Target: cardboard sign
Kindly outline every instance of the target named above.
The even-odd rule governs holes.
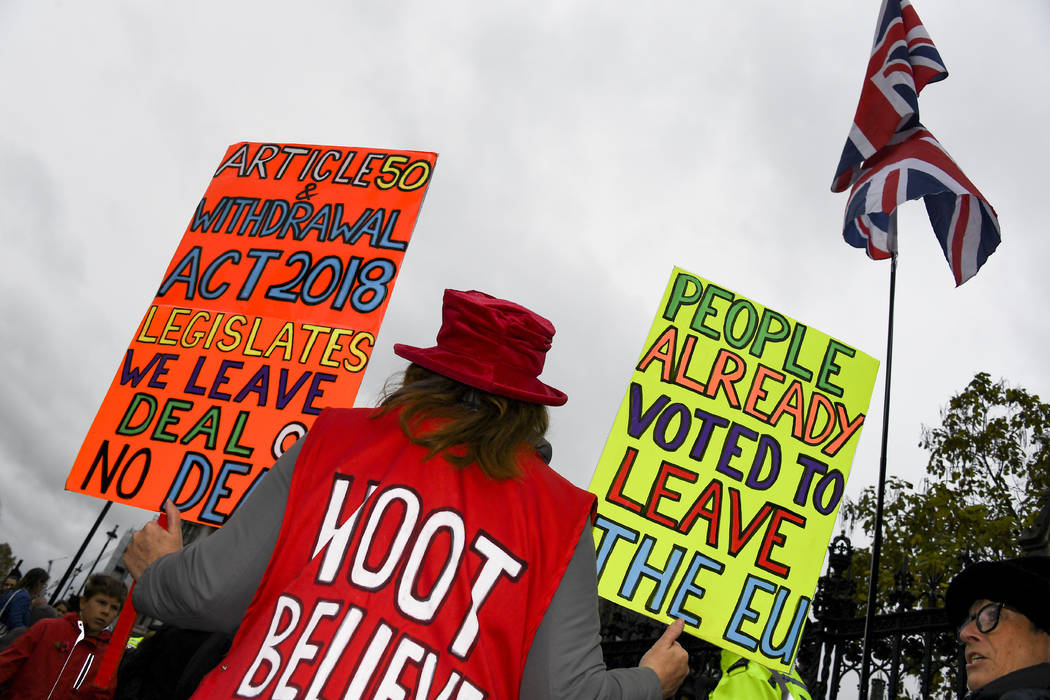
[[[686,631],[774,669],[787,670],[791,666],[826,551],[876,376],[878,362],[848,345],[722,287],[676,268],[589,488],[599,499],[595,530],[600,594],[613,602],[664,621],[685,618]]]
[[[323,406],[352,405],[372,349],[436,161],[434,153],[263,143],[243,143],[230,146],[194,214],[153,300],[132,339],[67,479],[67,489],[156,511],[170,497],[188,519],[219,526],[280,454],[306,431]]]

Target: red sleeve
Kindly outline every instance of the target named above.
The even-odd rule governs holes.
[[[0,683],[5,682],[18,673],[27,659],[32,655],[43,632],[44,625],[34,625],[21,634],[16,640],[0,653]]]

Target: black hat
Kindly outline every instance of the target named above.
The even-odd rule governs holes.
[[[1002,602],[1020,612],[1042,630],[1050,632],[1050,556],[1029,556],[1010,560],[980,562],[970,566],[952,580],[946,593],[946,608],[951,624],[957,628],[968,616],[970,606],[977,600],[984,599],[995,602]]]

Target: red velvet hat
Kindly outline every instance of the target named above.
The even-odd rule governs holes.
[[[538,380],[555,330],[547,319],[517,304],[477,291],[459,291],[446,289],[443,298],[442,324],[437,336],[437,345],[428,349],[399,344],[393,346],[395,354],[427,369],[475,388],[495,394],[528,402],[549,405],[563,405],[567,400],[566,394]]]

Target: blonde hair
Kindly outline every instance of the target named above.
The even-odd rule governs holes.
[[[438,454],[455,467],[463,468],[475,463],[490,477],[499,480],[513,478],[520,473],[518,460],[522,450],[533,450],[546,433],[549,423],[546,406],[501,396],[473,388],[412,363],[406,370],[400,385],[386,391],[377,416],[400,408],[399,424],[409,441],[429,449],[428,459]],[[433,420],[433,425],[423,425]]]

